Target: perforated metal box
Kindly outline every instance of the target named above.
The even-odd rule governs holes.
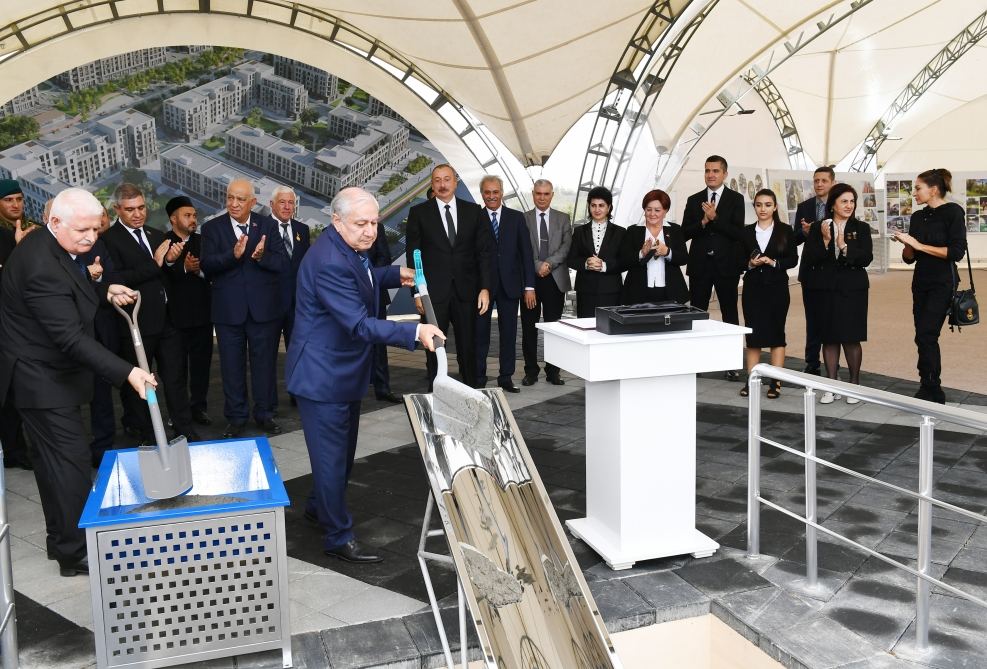
[[[290,631],[283,507],[289,503],[265,438],[204,443],[191,445],[194,485],[190,492],[173,500],[154,501],[143,499],[135,450],[111,452],[103,462],[80,524],[87,532],[97,665],[101,667],[160,667],[275,649],[282,650],[282,667],[291,667]]]

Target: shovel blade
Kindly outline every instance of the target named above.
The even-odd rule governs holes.
[[[187,437],[181,436],[166,444],[150,447],[140,447],[138,454],[139,466],[145,494],[149,499],[165,499],[175,497],[189,491],[193,485],[190,454]]]

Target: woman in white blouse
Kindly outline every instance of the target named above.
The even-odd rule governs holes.
[[[575,284],[577,313],[578,318],[594,317],[597,307],[614,306],[620,303],[621,280],[622,269],[617,255],[625,230],[611,221],[613,195],[606,187],[598,186],[590,190],[587,196],[587,206],[590,216],[590,221],[574,228],[567,263],[569,267],[577,271]]]
[[[680,268],[688,261],[684,237],[679,225],[664,220],[670,206],[670,198],[663,190],[655,189],[645,195],[642,201],[644,213],[644,225],[634,225],[627,228],[618,255],[623,269],[627,271],[621,294],[621,304],[633,304],[671,300],[684,304],[689,300],[688,290]]]
[[[784,367],[786,342],[785,327],[790,301],[787,270],[792,268],[799,262],[793,229],[780,221],[775,193],[769,189],[762,189],[756,193],[753,204],[757,218],[756,223],[746,226],[742,235],[741,244],[748,260],[743,284],[742,303],[745,325],[754,331],[746,336],[745,365],[747,372],[759,362],[763,348],[769,348],[771,365]],[[775,381],[770,384],[767,397],[773,399],[780,395],[781,381]],[[739,393],[745,397],[749,394],[746,383]]]

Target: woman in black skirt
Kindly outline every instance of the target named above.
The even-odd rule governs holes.
[[[642,200],[645,224],[629,226],[626,231],[618,254],[621,267],[627,271],[621,295],[621,303],[625,305],[670,300],[684,304],[689,298],[687,287],[680,268],[688,260],[685,242],[679,225],[663,221],[670,206],[670,198],[664,191],[656,189],[647,193]]]
[[[828,378],[836,379],[841,347],[845,356],[851,383],[858,384],[862,359],[862,341],[866,342],[869,282],[865,268],[873,261],[871,230],[868,224],[853,217],[858,195],[851,185],[839,182],[830,191],[826,206],[827,213],[831,218],[813,223],[806,240],[801,261],[808,267],[805,277],[807,288],[815,293],[813,303],[817,322],[821,324],[820,338],[823,344],[823,354]],[[827,391],[820,399],[820,403],[828,405],[840,397]],[[857,404],[859,400],[847,397],[848,404]]]
[[[786,339],[785,326],[790,302],[787,271],[799,262],[793,229],[780,221],[775,193],[769,189],[762,189],[756,193],[753,204],[758,221],[745,227],[740,242],[748,261],[741,297],[745,326],[753,330],[746,338],[745,365],[748,372],[759,362],[762,349],[769,348],[771,365],[784,367]],[[766,397],[773,399],[780,395],[781,381],[772,381]],[[745,383],[740,392],[740,396],[748,396],[748,387]]]
[[[577,318],[595,317],[596,307],[620,305],[621,277],[623,270],[618,259],[618,253],[624,233],[624,228],[611,222],[612,204],[612,194],[606,187],[598,186],[591,189],[587,196],[587,206],[590,216],[590,221],[573,229],[571,246],[567,261],[568,266],[577,272],[575,281]]]
[[[944,169],[932,169],[919,174],[915,181],[912,195],[916,204],[924,204],[924,208],[915,211],[910,219],[909,233],[895,232],[894,239],[905,244],[901,256],[907,264],[915,263],[912,282],[913,312],[918,360],[917,364],[921,385],[914,397],[945,404],[945,395],[941,386],[941,357],[938,339],[949,309],[952,293],[956,289],[958,276],[955,263],[963,258],[966,250],[965,214],[962,206],[944,200],[951,187],[951,173]]]

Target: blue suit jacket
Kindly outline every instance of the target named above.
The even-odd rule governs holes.
[[[499,224],[499,234],[496,240],[491,274],[495,291],[498,283],[506,295],[514,300],[520,298],[525,287],[535,288],[534,262],[529,232],[522,212],[502,206]],[[489,223],[490,214],[487,209],[482,209],[482,216]]]
[[[270,217],[251,214],[246,249],[239,260],[234,257],[233,248],[236,242],[229,214],[224,214],[205,223],[202,228],[202,254],[199,265],[212,287],[212,321],[217,324],[241,325],[247,321],[248,314],[256,322],[268,322],[282,317],[285,312],[281,290],[282,278],[288,272],[289,261],[276,222]],[[263,235],[266,235],[265,251],[260,261],[251,260],[251,256]]]
[[[400,287],[400,267],[394,266],[372,268],[373,286],[356,252],[347,245],[333,227],[329,227],[318,238],[302,262],[297,282],[295,324],[285,364],[287,391],[293,395],[321,402],[351,402],[361,400],[369,388],[374,344],[385,344],[415,349],[416,323],[399,323],[376,318],[380,288]]]

